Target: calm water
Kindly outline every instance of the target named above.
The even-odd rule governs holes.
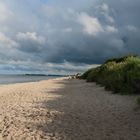
[[[17,83],[30,82],[34,82],[44,80],[53,79],[54,78],[58,78],[55,76],[36,76],[22,75],[0,75],[0,84],[6,84]]]

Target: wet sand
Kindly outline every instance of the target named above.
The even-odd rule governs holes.
[[[105,91],[103,87],[99,87],[94,83],[87,83],[82,80],[70,80],[66,78],[60,78],[56,79],[37,82],[6,85],[0,86],[0,140],[140,140],[140,108],[138,108],[136,104],[136,100],[137,96],[125,96],[113,94],[111,92]]]

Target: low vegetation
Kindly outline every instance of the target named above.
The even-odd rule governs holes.
[[[81,77],[81,79],[85,79],[89,82],[95,82],[103,86],[108,90],[114,91],[114,93],[127,94],[139,94],[140,92],[140,58],[136,56],[132,55],[129,55],[124,57],[111,59],[107,60],[104,64],[96,68],[91,69],[84,73]],[[139,105],[140,103],[140,99],[138,99]]]

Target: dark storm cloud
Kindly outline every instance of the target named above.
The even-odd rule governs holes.
[[[140,20],[138,19],[139,13],[140,3],[138,0],[132,1],[120,0],[118,1],[104,1],[103,3],[97,4],[93,10],[90,9],[88,14],[88,9],[85,9],[85,13],[91,17],[91,18],[95,18],[100,19],[100,23],[104,31],[98,32],[100,33],[96,35],[92,34],[82,34],[80,29],[79,31],[75,30],[75,27],[76,25],[72,27],[74,31],[58,37],[61,42],[60,44],[57,44],[58,48],[59,48],[55,56],[52,56],[52,60],[59,60],[59,58],[62,62],[64,59],[71,62],[82,62],[90,64],[93,63],[102,63],[106,59],[114,56],[118,56],[127,54],[132,53],[140,55],[139,43],[140,45]],[[91,20],[91,23],[94,27],[94,25]],[[89,22],[89,26],[91,26],[90,21]],[[107,23],[106,21],[108,21],[108,25]],[[105,19],[106,17],[106,20],[102,20]],[[69,40],[66,39],[69,38]],[[109,27],[111,28],[106,28]]]
[[[20,0],[22,1],[14,0],[6,0],[4,1],[0,0],[0,26],[2,27],[0,30],[0,57],[1,65],[5,64],[13,69],[12,65],[16,69],[20,71],[29,71],[29,69],[32,71],[49,71],[60,72],[72,71],[70,72],[81,70],[83,71],[80,66],[85,67],[90,65],[87,64],[101,64],[107,59],[111,57],[119,56],[131,53],[135,54],[140,55],[140,51],[139,47],[140,41],[140,21],[139,17],[140,7],[140,0],[119,0],[115,1],[109,0],[104,0],[100,1],[96,0],[71,0],[73,1],[63,0],[58,1],[56,0],[46,0],[48,1],[39,0],[36,2],[32,0]],[[75,69],[74,68],[75,65],[79,65],[78,69]],[[68,69],[64,67],[69,64]],[[74,69],[69,68],[71,67]],[[39,66],[37,64],[38,62]]]

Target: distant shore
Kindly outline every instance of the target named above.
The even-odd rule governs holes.
[[[136,100],[137,96],[124,96],[111,94],[110,92],[104,90],[104,88],[98,86],[94,83],[87,83],[83,80],[72,79],[64,78],[57,78],[55,79],[51,79],[38,82],[24,83],[12,84],[8,85],[0,86],[0,140],[10,140],[8,139],[21,140],[25,139],[34,140],[87,140],[85,139],[94,140],[106,140],[104,139],[111,140],[121,139],[126,140],[139,140],[140,136],[140,111],[134,101]]]
[[[32,82],[36,82],[44,80],[52,79],[59,78],[63,77],[64,76],[52,75],[40,75],[36,74],[38,75],[34,74],[21,74],[17,75],[0,75],[0,85],[10,84],[17,83],[21,83]]]

